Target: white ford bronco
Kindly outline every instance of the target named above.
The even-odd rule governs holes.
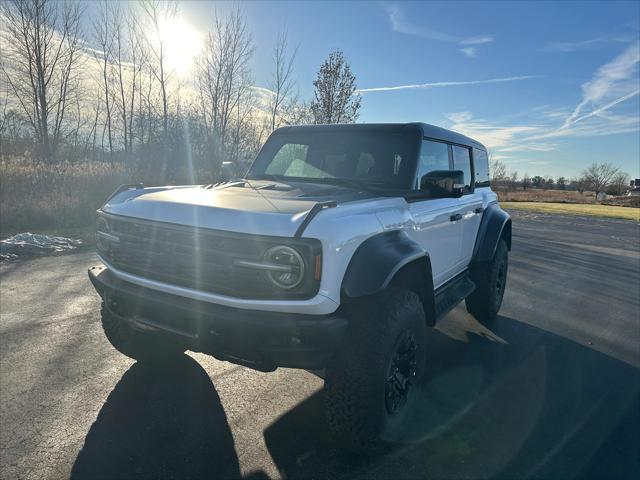
[[[324,378],[328,425],[338,441],[355,449],[377,448],[392,441],[391,433],[408,415],[407,401],[414,395],[427,364],[426,332],[464,298],[468,312],[484,323],[495,318],[501,305],[507,277],[507,258],[511,245],[511,218],[498,206],[496,194],[490,189],[487,151],[481,143],[454,132],[422,123],[298,126],[276,129],[262,149],[244,178],[211,185],[143,188],[142,184],[121,186],[97,213],[97,252],[103,264],[89,268],[89,277],[102,298],[102,323],[107,339],[122,353],[140,361],[166,361],[188,349],[259,370],[274,371],[278,366],[316,371]]]

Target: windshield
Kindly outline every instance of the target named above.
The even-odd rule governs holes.
[[[335,183],[365,187],[397,190],[410,188],[415,170],[419,141],[419,136],[414,132],[392,132],[343,130],[330,132],[325,131],[289,132],[272,136],[260,153],[249,172],[249,179],[268,178],[284,180]]]

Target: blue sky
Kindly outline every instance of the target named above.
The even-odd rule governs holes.
[[[262,88],[269,85],[272,49],[278,32],[286,28],[291,46],[297,47],[296,78],[300,96],[309,101],[313,92],[312,82],[322,61],[335,47],[343,50],[357,78],[363,99],[360,122],[393,122],[422,121],[453,129],[484,142],[493,156],[506,163],[509,170],[532,175],[575,176],[592,162],[612,162],[634,177],[640,177],[640,2],[506,2],[254,2],[180,2],[180,17],[201,33],[211,28],[214,8],[223,13],[238,5],[244,12],[257,49],[253,60],[254,84]]]
[[[287,27],[290,42],[299,48],[296,66],[300,95],[309,98],[312,94],[312,82],[320,63],[334,47],[343,49],[356,75],[360,89],[424,85],[412,87],[363,92],[362,122],[424,121],[467,133],[485,142],[493,154],[519,173],[573,176],[591,162],[611,161],[635,177],[640,177],[640,102],[638,77],[640,8],[639,2],[427,2],[423,3],[313,2],[241,2],[257,46],[254,62],[255,84],[267,87],[270,66],[270,52],[277,31]],[[184,4],[181,11],[197,29],[206,29],[214,7],[209,4]],[[231,8],[231,4],[216,5],[219,9]]]

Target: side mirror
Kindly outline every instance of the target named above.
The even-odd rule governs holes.
[[[429,197],[434,198],[457,198],[462,196],[464,192],[464,172],[460,170],[436,170],[428,173],[421,177],[420,182],[420,190],[428,193]]]

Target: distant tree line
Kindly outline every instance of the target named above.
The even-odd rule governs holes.
[[[7,0],[0,4],[1,31],[3,48],[0,67],[0,157],[21,157],[45,164],[94,160],[122,164],[146,177],[155,175],[161,181],[180,179],[194,182],[202,171],[205,177],[215,175],[223,161],[233,162],[241,168],[254,157],[269,133],[282,125],[312,123],[349,123],[357,120],[361,104],[355,75],[341,50],[333,51],[320,67],[315,81],[313,98],[307,102],[298,97],[295,75],[296,48],[291,48],[284,28],[273,41],[271,75],[267,89],[256,88],[251,68],[255,45],[242,11],[237,9],[225,16],[215,14],[190,79],[185,81],[167,62],[167,40],[161,31],[163,23],[172,21],[178,14],[178,5],[154,0],[144,0],[136,4],[102,1],[97,14],[89,23],[84,23],[85,5],[80,2],[47,0]]]
[[[606,193],[612,195],[622,195],[629,189],[631,182],[629,174],[610,163],[594,163],[582,171],[580,175],[572,178],[561,176],[555,178],[551,176],[531,176],[527,173],[520,177],[518,171],[509,171],[504,163],[499,160],[493,160],[490,166],[492,187],[497,190],[508,191],[536,189],[561,190],[568,190],[577,191],[581,194],[587,191],[594,192],[596,196],[600,193]]]

